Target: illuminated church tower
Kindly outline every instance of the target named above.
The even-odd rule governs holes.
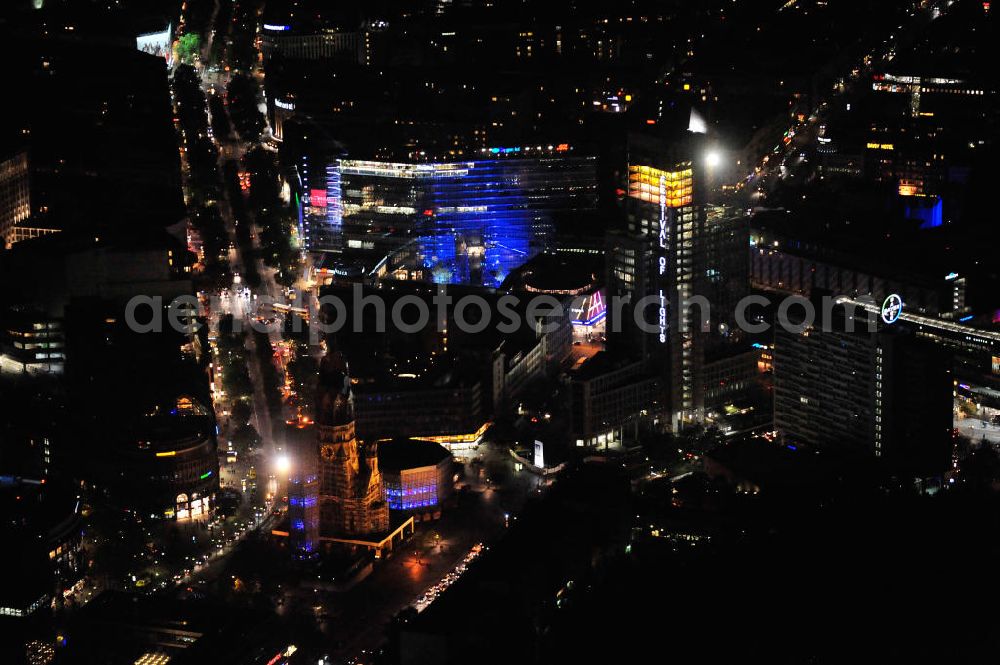
[[[362,536],[386,532],[390,523],[382,476],[379,469],[376,444],[362,444],[356,438],[352,396],[347,364],[340,352],[332,345],[330,350],[321,362],[316,406],[319,454],[319,487],[320,531],[322,536],[338,538]]]

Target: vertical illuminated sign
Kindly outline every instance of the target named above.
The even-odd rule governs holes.
[[[662,345],[666,343],[667,318],[666,313],[666,300],[663,287],[664,276],[666,272],[667,258],[667,203],[666,180],[665,174],[661,174],[659,184],[659,200],[660,206],[659,229],[659,253],[658,262],[661,287],[659,291],[659,340]]]
[[[540,441],[536,440],[534,443],[534,465],[539,468],[544,468],[544,444]]]

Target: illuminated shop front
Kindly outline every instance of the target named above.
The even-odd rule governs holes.
[[[590,294],[576,300],[573,304],[572,321],[574,341],[591,341],[605,338],[606,324],[607,310],[605,297],[600,289]]]
[[[176,519],[181,520],[201,517],[208,514],[210,510],[211,496],[202,496],[197,493],[190,494],[182,493],[176,497],[175,508],[175,515]]]

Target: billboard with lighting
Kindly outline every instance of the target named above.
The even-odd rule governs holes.
[[[170,65],[172,61],[172,27],[169,23],[165,30],[142,34],[137,36],[136,41],[137,49],[148,54],[164,58]]]

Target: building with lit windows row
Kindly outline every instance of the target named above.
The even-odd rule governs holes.
[[[889,261],[879,261],[844,252],[837,252],[795,237],[759,228],[754,230],[750,255],[751,281],[755,287],[767,290],[808,296],[815,292],[825,291],[836,295],[869,296],[879,303],[892,293],[900,294],[906,303],[908,311],[953,320],[966,316],[969,312],[966,300],[967,278],[957,273],[938,270],[933,265],[921,270],[906,269]]]
[[[297,34],[292,32],[291,26],[264,23],[262,33],[261,46],[264,57],[270,60],[276,53],[288,58],[317,59],[332,59],[349,62],[358,61],[363,63],[365,55],[359,48],[359,43],[363,45],[365,41],[364,34],[359,35],[358,31],[343,31],[324,29],[311,34]]]
[[[54,369],[62,367],[65,358],[64,345],[64,335],[62,322],[43,313],[28,308],[15,306],[0,312],[0,354],[11,360],[24,366],[46,366]]]
[[[16,229],[31,216],[28,155],[26,151],[17,151],[0,155],[0,241],[6,249],[15,241]]]
[[[605,352],[601,352],[570,372],[571,406],[571,431],[576,446],[601,448],[618,447],[633,432],[642,416],[662,412],[664,391],[662,377],[648,362],[641,360],[632,361],[615,358]]]
[[[917,336],[911,326],[899,320],[870,330],[865,317],[838,308],[827,323],[810,326],[800,332],[776,328],[773,358],[774,378],[774,427],[787,445],[809,447],[836,455],[880,457],[893,468],[922,476],[942,473],[949,467],[952,442],[953,381],[951,353],[934,342]]]

